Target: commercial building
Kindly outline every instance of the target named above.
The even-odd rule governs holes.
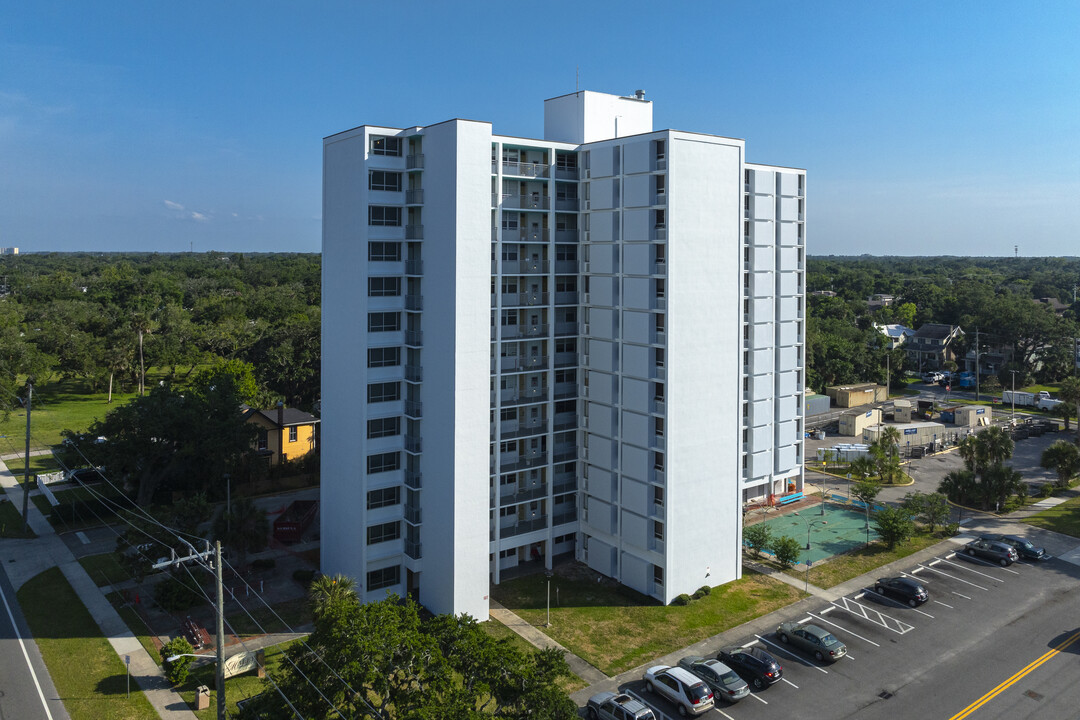
[[[362,126],[324,139],[322,414],[322,570],[356,577],[364,600],[412,591],[429,610],[487,616],[489,586],[520,565],[549,569],[554,556],[574,556],[594,570],[662,601],[740,577],[741,503],[801,486],[803,448],[805,171],[746,163],[744,140],[672,130],[653,131],[651,101],[581,91],[545,101],[544,140],[495,135],[490,123],[456,119],[420,128]]]

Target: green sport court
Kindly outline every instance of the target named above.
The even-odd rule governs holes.
[[[866,514],[861,508],[826,503],[824,516],[821,512],[821,507],[817,505],[800,510],[798,515],[791,513],[767,518],[764,522],[771,530],[773,538],[787,536],[796,539],[803,548],[798,562],[805,563],[807,558],[806,547],[808,524],[811,548],[809,555],[811,561],[816,562],[864,546],[867,541]],[[871,521],[869,534],[870,541],[876,540],[878,536]]]

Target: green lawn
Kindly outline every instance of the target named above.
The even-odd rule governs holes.
[[[1080,498],[1073,498],[1058,505],[1042,511],[1022,521],[1031,525],[1076,537],[1080,537]]]
[[[589,580],[572,580],[556,576],[552,581],[551,627],[544,629],[548,635],[608,675],[614,675],[797,601],[803,594],[789,585],[748,571],[742,579],[712,589],[711,594],[686,606],[664,606],[624,588],[619,589]],[[492,597],[537,627],[545,622],[546,579],[542,576],[531,576],[505,582],[492,588]]]
[[[892,550],[888,550],[883,542],[873,540],[868,547],[860,548],[813,565],[810,571],[809,582],[819,587],[829,588],[869,572],[888,563],[901,559],[941,541],[944,537],[939,531],[933,534],[921,529],[912,539]],[[803,579],[803,572],[792,569],[787,571],[789,575]]]
[[[127,626],[132,632],[152,659],[158,660],[160,656],[158,646],[154,643],[151,631],[131,605],[124,603],[119,592],[113,592],[107,596],[109,600]]]
[[[132,579],[122,566],[116,554],[111,552],[80,558],[79,562],[98,586],[113,585]]]
[[[216,720],[216,693],[214,688],[215,674],[215,664],[200,662],[199,666],[194,666],[187,680],[179,688],[179,694],[193,710],[195,706],[196,687],[204,685],[210,688],[210,704],[208,710],[194,711],[199,720]],[[255,670],[243,675],[235,676],[226,680],[226,696],[227,712],[231,718],[237,713],[236,702],[258,694],[264,690],[264,681],[256,676]],[[268,672],[272,672],[283,660],[283,652],[300,639],[266,649],[266,665]]]
[[[101,633],[93,619],[58,568],[53,568],[29,580],[18,592],[17,597],[62,702],[73,720],[156,720],[159,716],[134,682],[130,698],[126,696],[127,678],[124,663]]]
[[[24,533],[24,525],[21,511],[21,507],[12,502],[4,501],[0,503],[0,537],[13,538],[29,538],[36,537],[36,534],[27,527]]]

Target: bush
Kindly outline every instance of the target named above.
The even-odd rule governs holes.
[[[960,526],[958,522],[952,522],[945,525],[944,528],[945,535],[950,537],[959,534]]]
[[[691,597],[684,593],[677,596],[677,597],[672,600],[671,605],[676,606],[685,606],[691,603]]]
[[[171,577],[156,584],[154,588],[154,600],[163,609],[169,612],[178,612],[187,610],[204,600],[201,587],[187,575],[182,579]]]
[[[708,596],[711,592],[711,587],[707,586],[703,586],[696,590],[693,594],[692,598],[696,600]]]
[[[1055,489],[1052,483],[1045,483],[1040,486],[1038,493],[1039,497],[1044,498],[1048,498],[1052,496]]]
[[[874,517],[874,526],[879,536],[886,544],[890,550],[912,537],[915,531],[915,526],[914,522],[906,509],[895,507],[885,507],[877,512]]]
[[[261,558],[254,560],[251,564],[251,569],[257,571],[273,569],[276,565],[276,561],[272,558]]]
[[[311,584],[316,574],[315,570],[299,569],[294,571],[292,576],[294,580],[306,588]]]
[[[803,548],[801,544],[793,538],[786,536],[773,540],[771,548],[778,563],[785,569],[789,568],[796,563]]]
[[[167,678],[173,686],[184,683],[189,673],[189,668],[193,661],[193,657],[180,657],[169,663],[166,658],[178,655],[194,653],[194,649],[184,637],[175,637],[160,648],[160,654]]]
[[[744,526],[743,535],[744,543],[754,551],[755,555],[760,555],[761,551],[768,548],[772,540],[771,529],[763,523],[759,523],[754,525]]]

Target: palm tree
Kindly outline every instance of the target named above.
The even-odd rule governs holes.
[[[938,492],[945,494],[950,500],[961,505],[967,504],[969,498],[973,496],[977,488],[974,472],[970,470],[957,470],[946,474],[939,484]]]
[[[971,472],[975,472],[975,464],[976,448],[974,435],[968,435],[961,439],[957,446],[959,454],[967,470]]]
[[[1001,427],[993,426],[975,435],[975,458],[976,472],[981,473],[987,468],[999,465],[1012,457],[1015,446],[1014,442],[1007,432]]]
[[[332,576],[321,575],[312,582],[309,591],[309,601],[312,607],[313,618],[317,620],[332,610],[347,604],[360,603],[356,590],[356,582],[353,578],[339,574]]]
[[[1058,440],[1043,451],[1040,461],[1041,467],[1054,470],[1058,476],[1058,486],[1063,488],[1068,486],[1069,482],[1080,470],[1080,450],[1073,443],[1063,440]]]
[[[875,463],[871,458],[864,456],[856,459],[850,462],[849,469],[852,476],[859,480],[867,478],[875,469]]]
[[[891,482],[896,480],[900,467],[898,446],[901,439],[900,433],[894,426],[884,427],[870,447],[871,454],[874,459],[879,476],[882,482]]]
[[[1077,442],[1080,443],[1080,377],[1073,376],[1068,378],[1060,384],[1058,395],[1060,399],[1064,401],[1075,405],[1077,412]]]

